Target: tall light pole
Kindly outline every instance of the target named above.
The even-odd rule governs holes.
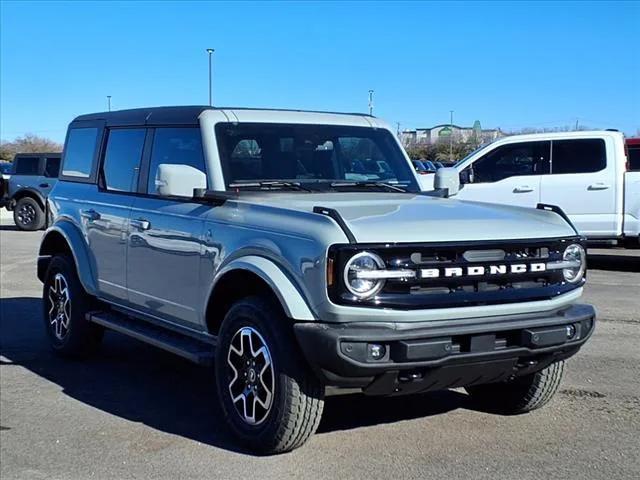
[[[111,95],[107,95],[106,98],[107,98],[108,110],[110,113],[111,109],[111,100],[112,96]]]
[[[450,162],[454,161],[453,160],[453,115],[454,111],[450,109]]]
[[[368,91],[369,95],[369,101],[368,105],[369,111],[369,115],[372,115],[373,113],[373,98],[374,90],[371,89]]]
[[[208,74],[208,80],[209,100],[209,105],[212,106],[212,56],[215,50],[213,48],[209,48],[205,50],[208,54],[208,67],[209,65]]]

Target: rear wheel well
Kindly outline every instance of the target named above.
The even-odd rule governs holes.
[[[270,301],[278,308],[282,310],[281,304],[278,298],[270,286],[261,277],[254,273],[247,270],[238,269],[226,273],[217,283],[208,301],[206,312],[206,319],[208,332],[213,335],[218,335],[222,323],[227,313],[233,304],[243,298],[251,296],[260,296]]]

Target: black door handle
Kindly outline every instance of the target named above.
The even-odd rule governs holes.
[[[48,188],[50,185],[47,183],[43,183],[38,186],[41,188]]]

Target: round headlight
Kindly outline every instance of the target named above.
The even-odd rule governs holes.
[[[572,283],[577,283],[583,278],[586,267],[586,253],[583,247],[578,244],[570,244],[565,250],[563,256],[563,261],[572,265],[565,268],[563,268],[563,276],[566,281]]]
[[[344,273],[344,282],[348,291],[359,298],[365,298],[373,296],[381,290],[385,283],[385,279],[371,278],[376,276],[367,274],[385,268],[383,260],[377,255],[373,253],[364,251],[355,255],[346,263]]]

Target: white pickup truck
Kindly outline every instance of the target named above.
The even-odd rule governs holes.
[[[457,163],[455,167],[460,173],[461,183],[465,185],[458,194],[458,199],[533,207],[540,203],[557,205],[568,215],[578,230],[591,241],[622,241],[629,246],[638,246],[640,242],[640,165],[632,165],[628,158],[623,134],[615,131],[587,131],[577,132],[533,134],[509,136],[482,147]],[[422,188],[426,190],[432,190],[433,174],[420,179]]]

